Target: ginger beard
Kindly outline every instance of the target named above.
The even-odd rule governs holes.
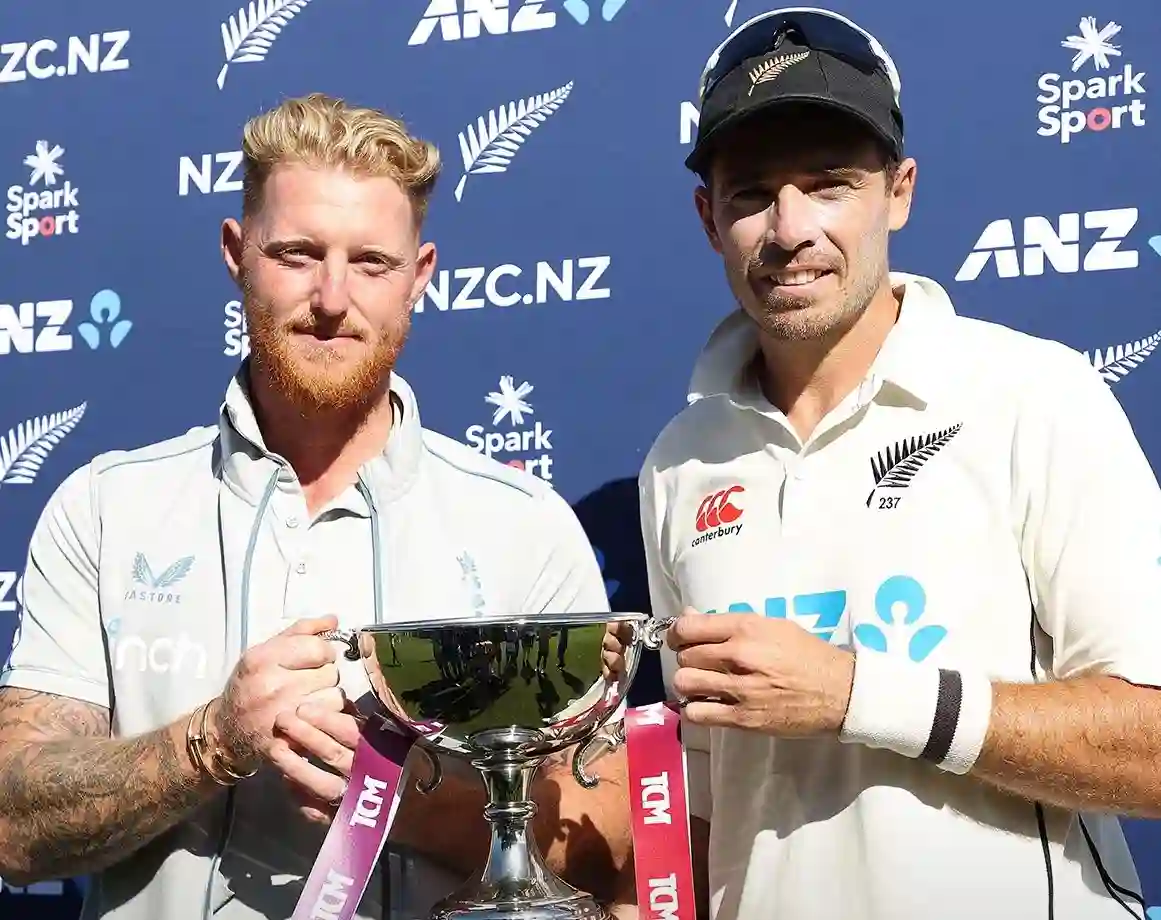
[[[374,331],[354,325],[348,317],[332,320],[308,311],[280,322],[274,310],[259,298],[248,278],[243,277],[241,286],[252,360],[279,394],[306,413],[368,409],[387,392],[391,373],[409,333],[410,310],[400,310],[391,326]],[[341,349],[328,345],[325,339],[314,341],[295,336],[304,333],[358,336],[363,354],[353,361],[346,346]]]

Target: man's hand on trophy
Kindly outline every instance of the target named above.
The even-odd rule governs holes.
[[[355,704],[343,698],[338,706],[332,705],[333,701],[308,702],[279,714],[275,724],[279,736],[285,740],[286,748],[278,753],[275,763],[289,783],[299,803],[301,813],[309,820],[326,823],[332,819],[343,796],[352,767],[355,750],[361,737]]]
[[[602,675],[606,682],[613,682],[625,669],[625,652],[632,640],[633,623],[622,620],[608,623],[602,641]]]
[[[748,614],[705,615],[687,608],[667,631],[666,642],[676,653],[677,669],[673,677],[673,690],[684,702],[684,715],[694,724],[752,730],[785,737],[806,737],[839,732],[849,703],[854,671],[854,655],[814,636],[791,621]]]
[[[287,744],[276,732],[276,718],[285,710],[294,710],[305,702],[330,709],[341,708],[344,700],[338,686],[339,677],[335,646],[317,635],[338,625],[334,617],[300,620],[269,640],[246,650],[235,667],[220,698],[212,703],[208,711],[211,741],[216,744],[227,765],[237,773],[248,774],[266,761],[277,764],[286,759]]]

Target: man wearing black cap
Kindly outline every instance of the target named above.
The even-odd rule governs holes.
[[[715,328],[695,366],[687,407],[660,433],[641,471],[642,522],[654,616],[676,617],[662,661],[669,695],[681,702],[694,840],[696,861],[714,920],[911,920],[921,918],[1087,920],[1144,915],[1139,883],[1115,814],[1161,815],[1161,772],[1154,767],[1161,718],[1161,490],[1116,399],[1086,360],[1060,345],[956,314],[944,290],[930,279],[888,271],[888,237],[908,221],[917,164],[904,155],[899,75],[880,43],[853,22],[824,10],[770,12],[743,25],[712,55],[702,80],[700,131],[687,165],[701,177],[696,208],[740,308]]]

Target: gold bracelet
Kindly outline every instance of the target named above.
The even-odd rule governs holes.
[[[241,775],[230,769],[218,751],[209,751],[207,747],[207,723],[209,703],[205,703],[193,711],[187,726],[187,747],[190,757],[196,768],[207,775],[218,784],[224,786],[232,786],[256,773],[256,769],[249,774]],[[200,731],[195,733],[194,724],[200,714]]]
[[[243,780],[254,776],[258,771],[256,767],[248,773],[240,774],[233,770],[225,761],[220,750],[216,749],[210,752],[210,759],[214,761],[216,766],[235,784]],[[201,726],[201,737],[203,745],[208,734],[207,723],[209,702],[202,707]]]

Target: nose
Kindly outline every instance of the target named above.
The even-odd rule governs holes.
[[[787,252],[794,252],[817,241],[820,231],[814,204],[810,196],[794,185],[788,184],[779,190],[767,211],[767,241]]]
[[[340,316],[349,310],[349,297],[347,275],[347,265],[345,261],[334,257],[328,257],[320,262],[318,281],[313,298],[312,307],[316,312],[329,316]]]

